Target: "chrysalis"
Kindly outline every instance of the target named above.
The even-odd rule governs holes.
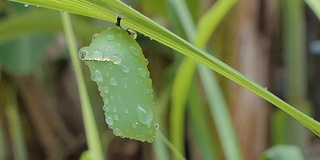
[[[89,66],[92,80],[97,83],[100,94],[103,98],[104,104],[103,108],[105,115],[105,120],[108,125],[116,136],[124,137],[137,140],[151,142],[154,140],[157,126],[155,116],[150,75],[147,66],[147,62],[138,43],[124,30],[120,26],[120,18],[118,18],[117,25],[93,36],[92,41],[89,47],[83,47],[79,52],[80,58],[85,61],[85,64]]]

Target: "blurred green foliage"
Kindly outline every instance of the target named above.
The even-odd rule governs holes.
[[[71,66],[70,56],[66,55],[67,49],[66,40],[60,37],[64,34],[61,17],[59,12],[31,5],[26,6],[22,4],[5,1],[0,1],[0,119],[0,142],[0,159],[15,159],[23,157],[27,159],[37,159],[54,158],[56,154],[65,159],[92,159],[87,147],[91,139],[84,136],[83,120],[81,112],[79,94],[73,70]],[[154,41],[140,33],[137,40],[142,47],[145,55],[149,61],[149,67],[153,81],[155,93],[155,103],[161,134],[152,145],[114,137],[104,122],[103,112],[101,108],[102,102],[95,84],[91,82],[89,73],[87,68],[82,68],[88,90],[87,94],[90,100],[97,130],[105,156],[111,159],[166,159],[178,158],[182,155],[189,159],[233,159],[229,157],[243,158],[237,152],[242,150],[237,144],[239,137],[234,133],[228,114],[232,117],[233,113],[229,113],[228,99],[222,91],[228,92],[227,88],[219,89],[220,79],[216,82],[210,70],[195,72],[195,66],[183,66],[181,54],[173,54],[172,50],[158,43],[159,40],[177,48],[190,47],[184,43],[174,43],[174,39],[158,39]],[[234,1],[220,0],[216,2],[187,0],[183,6],[184,1],[156,1],[141,0],[124,2],[161,25],[152,26],[139,20],[140,27],[129,20],[136,18],[134,12],[129,19],[124,19],[124,24],[145,30],[154,27],[161,33],[167,33],[156,27],[164,26],[172,30],[178,35],[193,42],[192,36],[200,33],[208,38],[200,38],[194,42],[196,46],[204,48],[210,51],[215,50],[211,44],[212,32],[220,25],[227,14],[234,14],[237,10],[236,6],[232,8]],[[262,159],[303,159],[312,141],[309,134],[302,135],[304,144],[275,146],[281,144],[293,143],[283,131],[291,123],[284,117],[288,115],[281,111],[266,137],[258,137],[272,140],[268,150],[262,155]],[[70,23],[72,24],[78,48],[89,44],[92,35],[100,32],[112,24],[86,17],[71,15]],[[17,109],[13,113],[20,116],[21,124],[15,123],[26,139],[18,139],[11,136],[7,121],[11,119],[4,109],[16,100]],[[26,144],[28,154],[15,150],[12,146],[15,139]],[[305,12],[298,12],[293,11],[283,16],[295,22],[292,18],[303,18]],[[286,46],[296,51],[302,48],[294,49],[293,44],[302,40],[289,33],[283,37],[295,42]],[[317,16],[320,2],[305,0]],[[96,9],[86,16],[92,17],[97,12],[100,17],[115,18],[104,14],[105,10]],[[173,110],[175,101],[183,101],[179,114]],[[52,134],[42,132],[43,124],[53,128]],[[296,30],[287,30],[295,24],[287,26],[279,26],[281,30],[298,33]],[[61,6],[61,8],[68,8],[73,12],[77,11],[77,6]],[[295,9],[287,6],[277,6],[280,11]],[[304,100],[300,104],[295,100],[292,104],[304,106],[308,100]],[[40,107],[48,112],[42,112],[33,102],[45,105]],[[176,85],[173,80],[180,74],[181,81]],[[188,31],[187,27],[196,28],[197,21],[199,30]],[[298,130],[304,132],[305,128],[292,128],[291,132]],[[79,1],[88,5],[94,2],[83,0]],[[15,98],[11,99],[5,98],[11,92]],[[27,95],[34,95],[39,98],[31,100]],[[227,144],[234,144],[232,150],[228,150]],[[195,24],[185,23],[184,17]],[[54,123],[48,119],[52,116],[56,118]],[[214,44],[225,44],[221,39]],[[178,127],[171,127],[175,122],[179,122]],[[17,86],[17,92],[12,92],[14,87],[7,86]],[[186,88],[177,87],[187,83]],[[231,15],[227,20],[234,22]],[[183,10],[191,14],[181,14]],[[34,118],[42,115],[44,119]],[[31,87],[25,92],[26,85]],[[251,126],[234,126],[238,128]],[[170,142],[165,138],[171,136]],[[196,54],[182,53],[191,56]],[[291,68],[294,72],[300,69]],[[217,71],[225,70],[217,67]],[[300,136],[298,132],[293,138]],[[38,88],[44,92],[38,93]],[[93,1],[97,4],[104,2]],[[297,120],[290,118],[290,122]],[[209,9],[207,13],[203,8]],[[293,13],[299,15],[293,17]],[[303,24],[298,21],[297,25]],[[171,95],[176,93],[176,97]]]

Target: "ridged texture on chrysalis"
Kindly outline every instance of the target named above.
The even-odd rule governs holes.
[[[99,90],[104,102],[103,110],[105,111],[105,118],[106,122],[116,136],[125,137],[136,140],[152,142],[155,137],[157,125],[155,120],[155,116],[153,98],[152,94],[151,81],[147,67],[147,62],[138,43],[125,31],[118,26],[115,26],[107,29],[100,34],[96,34],[93,36],[93,40],[89,47],[83,47],[79,53],[81,58],[89,66],[93,81],[97,82]]]

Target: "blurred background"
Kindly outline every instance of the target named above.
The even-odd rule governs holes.
[[[79,159],[87,149],[78,89],[65,38],[59,11],[50,10],[39,7],[4,1],[0,1],[0,160],[13,159]],[[206,47],[207,51],[256,82],[301,111],[320,122],[320,18],[301,0],[239,0],[221,21]],[[320,160],[320,139],[292,118],[249,91],[223,77],[216,75],[220,92],[215,94],[222,96],[227,106],[240,155],[239,159],[254,160],[266,157],[286,159],[284,155],[291,155],[299,159]],[[217,126],[204,91],[206,86],[202,84],[201,78],[197,72],[188,94],[188,98],[184,112],[183,140],[184,146],[182,153],[187,159],[229,159],[223,147],[224,141],[219,135],[219,129],[223,126]],[[172,93],[175,78],[184,56],[139,33],[137,40],[149,62],[149,68],[153,84],[156,109],[161,132],[173,142],[175,137],[170,136],[170,125],[175,113],[171,110],[173,98]],[[170,159],[170,150],[158,141],[151,144],[115,137],[104,121],[103,102],[95,83],[91,81],[88,68],[82,63],[87,86],[105,152],[108,159]],[[127,0],[125,3],[186,40],[188,35],[183,32],[183,27],[171,1]],[[72,22],[77,38],[78,48],[89,45],[93,34],[98,33],[114,24],[72,14]],[[194,24],[217,2],[215,0],[185,0]]]

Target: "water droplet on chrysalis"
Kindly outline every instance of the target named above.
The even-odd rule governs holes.
[[[97,50],[95,50],[94,52],[93,50],[92,57],[92,58],[98,60],[102,58],[103,58],[103,53],[101,51]]]
[[[137,37],[137,32],[131,29],[128,29],[126,30],[133,39],[136,39]]]
[[[111,58],[111,60],[113,63],[114,64],[120,64],[122,59],[117,55],[113,55]]]
[[[113,34],[110,34],[106,35],[105,39],[108,41],[110,41],[114,40],[114,35]]]
[[[132,128],[136,128],[138,123],[132,123]]]
[[[134,56],[138,56],[139,54],[139,50],[137,49],[138,48],[131,45],[130,48],[131,55],[132,53]]]
[[[119,116],[117,115],[115,115],[114,118],[114,120],[118,121],[119,120]]]
[[[151,107],[144,107],[144,108],[140,105],[138,105],[136,111],[136,115],[139,121],[143,124],[150,126],[150,122],[151,122],[153,118],[153,114],[150,108]]]
[[[106,104],[110,103],[109,102],[109,101],[106,97],[104,100],[105,105]]]
[[[30,5],[26,3],[25,2],[24,7],[28,7]]]
[[[93,78],[94,76],[94,80],[98,81],[102,81],[103,79],[101,72],[98,70],[97,69],[94,73]]]
[[[145,77],[147,72],[141,68],[138,68],[138,72],[141,77]]]
[[[121,136],[122,134],[122,133],[119,128],[116,128],[113,130],[115,135],[117,136]]]
[[[116,86],[117,85],[117,81],[113,78],[112,77],[109,81],[109,82],[112,86]]]
[[[89,53],[87,49],[88,49],[88,47],[84,47],[82,48],[81,48],[79,52],[79,56],[81,60],[86,60],[86,55],[88,55],[88,53]]]
[[[107,112],[111,111],[110,110],[108,106],[107,106],[103,109]]]
[[[99,35],[99,33],[95,33],[92,37],[92,40],[95,40]]]
[[[124,73],[128,73],[130,70],[131,69],[127,66],[126,65],[122,65],[122,70]]]
[[[108,87],[104,87],[104,91],[105,93],[109,93],[109,88]]]
[[[112,118],[108,116],[106,119],[106,123],[111,126],[113,125],[113,119]]]

